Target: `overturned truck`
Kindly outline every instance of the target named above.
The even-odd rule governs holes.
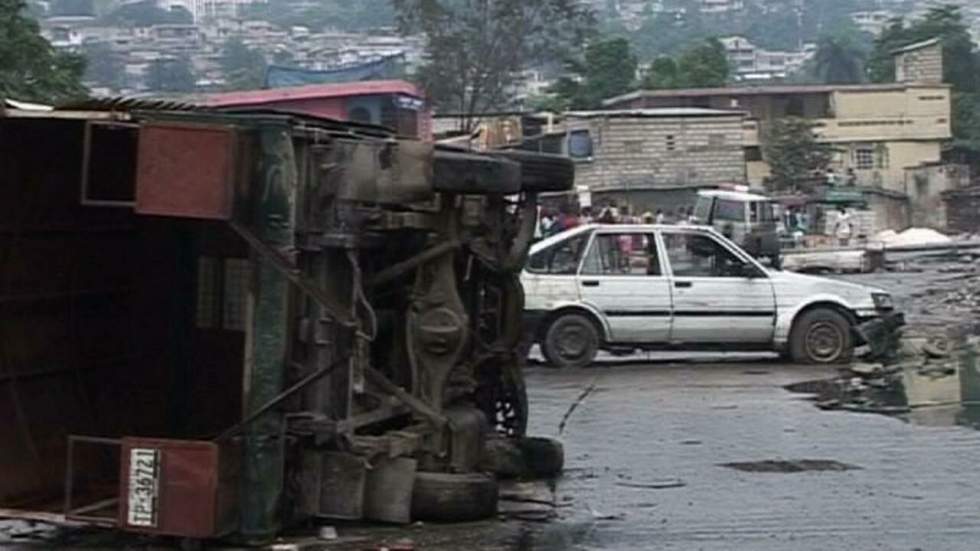
[[[481,473],[487,440],[523,438],[528,418],[518,345],[523,295],[518,279],[536,224],[536,193],[570,189],[574,168],[564,159],[523,153],[471,154],[399,137],[382,128],[274,112],[213,112],[172,104],[92,104],[54,111],[7,109],[0,117],[0,264],[0,413],[0,516],[109,526],[129,531],[192,538],[236,537],[261,542],[297,520],[319,517],[407,522],[413,519],[464,520],[493,513],[497,481]]]

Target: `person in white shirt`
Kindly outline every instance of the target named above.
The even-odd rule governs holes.
[[[850,215],[844,207],[840,206],[836,222],[835,223],[835,235],[839,241],[839,245],[843,247],[848,246],[853,232],[853,227]]]

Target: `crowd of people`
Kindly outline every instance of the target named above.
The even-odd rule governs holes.
[[[678,224],[690,222],[693,217],[694,210],[693,206],[684,206],[671,210],[656,209],[655,211],[646,211],[639,215],[635,214],[629,206],[619,207],[614,203],[608,203],[600,208],[597,213],[592,207],[577,208],[571,205],[564,205],[558,209],[542,208],[539,215],[539,221],[536,237],[540,239],[566,231],[581,225],[594,223],[609,224]]]

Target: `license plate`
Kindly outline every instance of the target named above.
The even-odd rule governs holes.
[[[160,453],[158,449],[134,448],[130,450],[129,478],[128,513],[127,521],[130,526],[141,527],[157,527],[157,521]]]

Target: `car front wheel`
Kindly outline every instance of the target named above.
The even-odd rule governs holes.
[[[795,323],[790,338],[790,351],[794,362],[812,364],[839,364],[848,362],[852,359],[854,346],[850,323],[842,314],[827,308],[818,308],[805,313]]]
[[[591,320],[580,314],[567,314],[559,316],[549,327],[542,344],[542,352],[550,365],[560,368],[577,368],[587,366],[593,362],[598,352],[600,339],[597,329]]]

